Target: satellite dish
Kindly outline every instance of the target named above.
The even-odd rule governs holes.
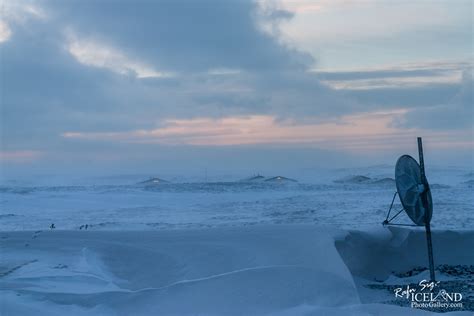
[[[422,142],[421,136],[416,139],[418,143],[419,163],[412,157],[408,155],[403,155],[397,160],[395,168],[395,178],[397,191],[394,195],[392,201],[387,217],[383,224],[384,225],[417,226],[425,226],[430,274],[431,281],[435,281],[435,276],[432,241],[430,223],[432,217],[433,207],[432,198],[429,185],[425,175]],[[399,215],[404,210],[415,225],[412,225],[391,223],[391,221]],[[397,214],[390,218],[390,214],[397,194],[399,195],[400,201],[403,207]]]
[[[431,221],[433,207],[431,194],[428,182],[422,178],[421,168],[417,161],[412,157],[408,155],[403,155],[397,161],[395,169],[395,178],[397,191],[402,205],[406,213],[415,224],[421,226]]]

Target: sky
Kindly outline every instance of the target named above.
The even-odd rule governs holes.
[[[473,2],[460,0],[442,1],[258,0],[201,1],[181,0],[16,1],[1,0],[0,37],[1,171],[4,175],[27,174],[200,173],[204,169],[211,173],[225,173],[231,170],[243,173],[270,172],[394,163],[401,154],[416,154],[416,135],[424,138],[427,163],[473,167],[474,130],[472,71],[473,37]]]

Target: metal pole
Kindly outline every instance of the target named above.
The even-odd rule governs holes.
[[[425,187],[425,191],[421,195],[423,207],[425,208],[425,226],[427,242],[428,250],[428,254],[430,274],[430,278],[433,283],[435,280],[435,276],[434,265],[433,252],[431,232],[430,225],[430,221],[427,210],[428,209],[427,192],[426,192],[428,188],[426,184],[427,184],[426,175],[425,177],[424,161],[422,143],[422,137],[417,138],[418,143],[418,147],[420,168],[421,178],[423,183]]]
[[[428,252],[429,262],[430,276],[431,282],[434,282],[435,280],[434,261],[433,258],[433,254],[432,241],[431,234],[430,223],[428,222],[429,223],[425,223],[426,236],[427,240]]]
[[[426,179],[424,165],[424,161],[422,143],[422,138],[420,137],[417,138],[418,145],[419,161],[420,166],[421,178],[424,185],[426,183]]]

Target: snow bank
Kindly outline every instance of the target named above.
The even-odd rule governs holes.
[[[368,279],[386,280],[392,273],[399,273],[417,267],[427,265],[427,249],[424,228],[401,228],[392,226],[387,229],[383,229],[365,232],[357,231],[350,231],[344,239],[336,241],[336,245],[344,261],[354,275]],[[444,264],[453,265],[474,265],[474,231],[444,231],[434,230],[433,235],[434,258],[436,265]]]
[[[388,241],[395,246],[399,240],[400,253],[407,238],[417,238],[417,234],[399,239],[390,237],[390,233],[372,235],[306,225],[270,225],[247,227],[158,231],[82,231],[6,232],[0,234],[2,251],[0,270],[0,314],[5,315],[203,315],[319,315],[426,315],[431,313],[401,307],[374,303],[362,304],[354,275],[367,275],[374,266],[363,254],[371,254],[373,260],[380,260],[375,251],[368,251],[365,246]],[[452,253],[452,260],[459,254],[461,259],[473,263],[470,255],[461,256],[461,251]],[[473,233],[463,235],[467,246],[472,245]],[[435,235],[435,247],[444,243]],[[385,275],[386,271],[373,271],[376,275]],[[446,236],[455,239],[459,237],[448,232]]]
[[[353,275],[360,299],[363,304],[386,303],[404,306],[410,306],[410,300],[394,298],[394,289],[402,288],[420,289],[420,280],[430,280],[428,267],[426,236],[423,228],[412,229],[395,227],[391,227],[387,229],[374,230],[369,232],[351,231],[342,239],[336,240],[336,246],[345,262]],[[474,248],[474,231],[451,231],[433,230],[434,261],[437,284],[433,292],[437,293],[443,290],[460,293],[463,297],[463,308],[472,312],[467,312],[471,316],[474,309]],[[442,309],[433,309],[439,312],[447,311]],[[459,310],[459,308],[452,308],[446,310]]]

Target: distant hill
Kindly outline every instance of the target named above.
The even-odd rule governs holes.
[[[261,175],[256,175],[254,176],[240,180],[242,182],[261,182],[265,180],[267,178]]]
[[[371,182],[374,184],[387,185],[395,185],[395,180],[393,178],[385,177],[387,178],[377,179]]]
[[[156,185],[165,183],[169,183],[169,181],[164,180],[157,177],[156,177],[143,181],[138,183],[138,184],[145,185]]]
[[[264,181],[267,182],[297,182],[297,180],[288,178],[281,176],[277,176],[270,178]]]
[[[355,184],[366,183],[370,183],[371,179],[371,178],[361,175],[356,175],[352,176],[348,176],[340,179],[334,180],[335,183],[340,183]]]

